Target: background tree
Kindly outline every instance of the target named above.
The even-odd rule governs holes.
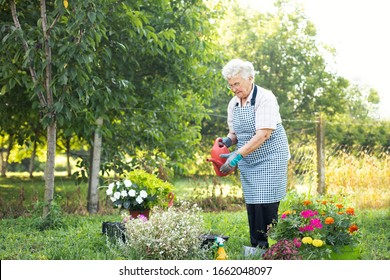
[[[33,1],[16,2],[12,1],[8,3],[3,2],[7,16],[4,21],[2,53],[10,53],[2,69],[2,92],[11,93],[16,84],[14,75],[9,70],[14,59],[19,58],[23,69],[29,71],[31,79],[24,79],[20,85],[26,89],[26,97],[33,98],[33,108],[40,108],[41,122],[47,129],[48,152],[45,176],[46,184],[45,201],[50,203],[53,198],[54,176],[54,162],[57,128],[69,122],[75,125],[74,133],[80,138],[88,140],[91,148],[94,143],[91,136],[97,128],[95,120],[102,119],[101,134],[107,140],[105,157],[108,162],[117,162],[116,156],[123,150],[122,156],[133,153],[139,148],[161,151],[177,162],[183,162],[194,153],[192,145],[199,142],[200,120],[206,116],[204,107],[213,91],[214,76],[211,65],[216,57],[211,53],[212,26],[209,21],[216,13],[215,5],[212,10],[201,1],[166,1],[119,3],[115,1],[87,1],[71,3],[66,10],[61,2],[41,1],[39,6]],[[107,13],[113,17],[104,17]],[[21,24],[19,18],[24,20]]]
[[[385,126],[362,130],[358,122],[372,122],[379,99],[376,90],[355,87],[334,72],[325,58],[333,55],[333,50],[317,41],[315,25],[309,21],[300,7],[289,1],[277,1],[277,12],[272,14],[249,11],[230,4],[235,1],[167,1],[128,1],[102,0],[71,1],[65,9],[63,1],[0,1],[1,17],[0,38],[0,131],[4,156],[11,146],[3,140],[16,139],[13,143],[28,148],[28,157],[34,158],[35,143],[46,133],[46,140],[42,141],[41,149],[47,145],[45,201],[49,204],[53,197],[54,179],[54,157],[57,150],[78,157],[79,179],[89,179],[88,193],[90,198],[87,205],[91,213],[97,211],[99,179],[108,174],[116,176],[126,169],[143,168],[166,179],[172,174],[187,174],[197,164],[196,160],[204,154],[215,137],[227,134],[226,106],[233,94],[226,89],[220,68],[231,58],[238,57],[252,61],[257,71],[256,83],[273,91],[278,99],[282,115],[289,133],[296,131],[294,142],[314,134],[313,115],[317,112],[325,114],[330,121],[346,123],[346,128],[327,127],[329,138],[347,144],[388,145],[389,133]],[[357,126],[347,125],[354,120]]]
[[[42,123],[47,129],[47,156],[45,174],[45,195],[44,199],[48,206],[44,208],[44,217],[48,214],[50,204],[53,198],[54,190],[54,175],[57,123],[61,125],[66,118],[70,119],[73,112],[77,112],[88,101],[89,95],[93,94],[90,90],[90,84],[85,82],[90,70],[89,63],[94,53],[94,45],[98,44],[101,36],[101,31],[96,23],[96,18],[102,20],[104,15],[96,16],[96,5],[91,1],[76,2],[73,13],[69,13],[63,6],[61,1],[54,2],[41,0],[39,6],[33,1],[18,2],[18,11],[15,1],[10,1],[7,7],[4,0],[2,3],[9,13],[5,13],[6,17],[3,32],[3,44],[1,49],[2,53],[9,51],[8,62],[2,67],[2,73],[10,73],[12,61],[22,57],[23,61],[22,65],[23,69],[29,70],[31,79],[22,80],[22,86],[27,89],[28,98],[35,98],[35,104],[39,102],[39,106],[33,104],[33,108],[39,108]],[[15,86],[15,77],[11,74],[4,76],[2,91],[11,93]],[[70,94],[69,84],[73,85],[76,90]],[[20,23],[19,18],[25,20]]]
[[[253,62],[256,72],[255,82],[262,87],[272,90],[279,102],[281,114],[289,133],[301,131],[294,134],[294,141],[300,141],[309,135],[315,136],[314,125],[306,120],[315,121],[314,114],[319,113],[324,114],[330,121],[337,116],[348,114],[353,118],[357,118],[361,115],[368,116],[374,109],[378,101],[378,95],[373,90],[370,99],[351,88],[348,80],[338,75],[333,70],[326,57],[334,56],[334,50],[318,40],[315,25],[306,16],[302,7],[291,1],[275,1],[276,13],[263,13],[240,8],[236,3],[231,6],[228,13],[233,15],[222,20],[220,24],[220,44],[225,46],[227,59],[239,57]],[[226,114],[226,91],[220,91],[214,102],[213,112]],[[217,117],[215,123],[226,129],[226,120]],[[203,131],[210,131],[210,124],[206,122]],[[292,120],[303,120],[303,122],[296,122]]]

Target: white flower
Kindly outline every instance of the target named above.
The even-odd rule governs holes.
[[[121,195],[121,193],[120,192],[116,192],[115,191],[114,196],[115,199],[119,199]]]
[[[124,191],[121,191],[121,195],[122,197],[126,197],[128,194],[126,190],[122,190]]]
[[[147,192],[143,190],[140,192],[140,195],[142,198],[146,198],[147,196]]]
[[[114,202],[116,201],[116,198],[114,197],[110,197],[111,201]]]
[[[121,182],[119,181],[117,181],[116,184],[119,188],[121,184]]]
[[[106,193],[108,196],[112,195],[113,191],[113,189],[112,188],[108,188],[106,191]]]
[[[127,188],[131,187],[132,183],[130,180],[126,179],[125,181],[124,179],[124,184]]]
[[[130,189],[132,190],[129,190],[128,195],[131,197],[135,197],[136,195],[136,191],[134,189]]]
[[[141,204],[143,201],[142,197],[139,195],[138,197],[137,195],[136,202],[139,204]]]
[[[110,189],[114,189],[112,188],[116,185],[114,183],[110,183],[108,187]]]

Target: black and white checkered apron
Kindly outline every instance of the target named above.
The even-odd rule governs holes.
[[[272,203],[277,202],[284,198],[286,193],[287,181],[287,168],[288,160],[290,156],[289,152],[287,136],[282,124],[277,124],[277,128],[272,133],[269,139],[264,142],[260,147],[241,160],[238,164],[243,191],[246,204],[251,204]],[[256,130],[255,123],[255,103],[257,92],[257,87],[255,84],[250,106],[241,107],[237,102],[233,112],[233,127],[237,137],[238,141],[237,145],[238,149],[245,145],[255,134]]]

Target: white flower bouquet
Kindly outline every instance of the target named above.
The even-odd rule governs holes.
[[[156,195],[152,195],[147,192],[146,188],[141,187],[127,179],[122,179],[117,181],[116,181],[109,184],[106,191],[106,194],[110,199],[113,203],[114,207],[118,208],[122,208],[132,210],[145,210],[151,208],[151,203],[156,199]]]

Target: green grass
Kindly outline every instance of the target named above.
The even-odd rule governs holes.
[[[107,248],[105,236],[101,232],[101,226],[103,221],[112,219],[115,217],[105,216],[85,216],[67,215],[64,222],[66,227],[53,230],[39,231],[33,225],[33,218],[4,219],[0,221],[1,231],[0,259],[17,260],[98,260],[115,259],[116,255]]]
[[[0,260],[42,260],[46,259],[65,260],[102,260],[121,259],[120,254],[106,244],[106,236],[102,234],[101,229],[103,221],[120,221],[119,215],[96,215],[92,216],[64,215],[64,227],[44,231],[40,231],[34,228],[34,217],[21,217],[14,219],[0,219]],[[390,251],[389,244],[390,234],[388,230],[390,226],[389,211],[385,210],[363,211],[358,217],[363,237],[360,247],[360,258],[366,260],[377,260],[390,259]],[[235,212],[204,213],[205,224],[207,229],[212,233],[230,236],[225,246],[230,259],[238,260],[243,259],[242,250],[242,245],[249,245],[249,239],[246,212]]]
[[[62,217],[62,227],[43,231],[37,230],[37,216],[32,211],[34,201],[43,199],[44,184],[42,178],[30,179],[19,177],[12,177],[8,178],[0,178],[0,209],[1,213],[0,226],[0,260],[38,260],[45,259],[68,260],[102,260],[121,259],[121,254],[106,244],[106,236],[102,234],[101,229],[103,221],[121,221],[117,211],[112,209],[106,202],[104,198],[101,199],[101,211],[96,215],[89,215],[85,210],[87,190],[87,185],[76,186],[73,180],[62,177],[56,178],[56,193],[62,197],[58,201],[64,213]],[[362,237],[359,248],[360,258],[366,260],[377,260],[390,259],[390,230],[390,208],[383,208],[379,209],[355,209]],[[204,211],[205,231],[229,236],[225,247],[230,259],[243,260],[242,247],[249,244],[249,237],[246,213],[243,206],[241,210],[233,211]],[[175,185],[177,198],[193,196],[194,189],[200,197],[203,190],[203,195],[214,195],[215,200],[208,200],[208,203],[218,203],[225,200],[218,194],[224,189],[226,184],[216,184],[205,179],[182,179]],[[217,208],[219,204],[206,205],[213,209]]]

